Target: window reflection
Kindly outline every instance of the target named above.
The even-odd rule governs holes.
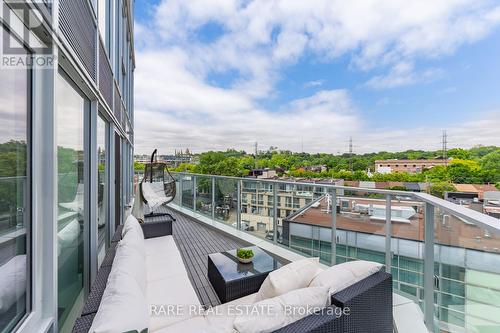
[[[28,304],[26,296],[26,292],[29,281],[27,258],[29,213],[29,185],[27,167],[29,138],[28,133],[30,71],[26,69],[0,69],[0,204],[0,332],[11,330],[27,312]],[[2,34],[7,32],[3,29]]]
[[[100,117],[97,118],[97,152],[98,174],[98,188],[97,213],[98,247],[97,245],[98,253],[98,267],[101,264],[108,246],[109,238],[108,234],[109,230],[108,219],[108,202],[107,179],[107,150],[108,144],[107,139],[107,123]]]
[[[85,193],[84,178],[84,115],[89,103],[61,74],[58,75],[56,97],[58,157],[58,285],[58,302],[59,324],[61,331],[65,331],[64,323],[73,323],[83,303],[84,283],[87,268],[84,264],[84,197]]]

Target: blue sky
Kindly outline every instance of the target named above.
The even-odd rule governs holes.
[[[249,150],[256,140],[263,149],[273,145],[283,149],[300,150],[304,141],[304,150],[312,152],[345,152],[348,138],[352,136],[358,152],[409,149],[440,149],[441,130],[448,130],[450,146],[467,147],[479,144],[500,144],[500,65],[500,5],[494,1],[471,1],[461,0],[433,1],[432,9],[421,1],[356,1],[348,2],[315,0],[300,4],[283,1],[177,0],[136,0],[136,117],[138,136],[138,150],[148,151],[157,147],[166,152],[187,147],[195,151],[233,148]],[[141,119],[157,119],[153,128]]]

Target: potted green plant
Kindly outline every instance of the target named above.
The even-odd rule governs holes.
[[[242,263],[249,263],[252,261],[254,254],[252,250],[251,249],[247,249],[241,248],[239,249],[237,249],[237,256],[238,260]]]

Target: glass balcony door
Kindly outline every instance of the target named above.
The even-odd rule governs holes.
[[[63,72],[59,72],[56,84],[56,98],[58,161],[58,209],[57,230],[58,280],[58,320],[59,330],[63,332],[70,330],[83,305],[85,290],[85,284],[88,279],[88,256],[87,252],[89,239],[85,236],[88,227],[85,222],[85,216],[89,213],[85,211],[86,195],[87,169],[84,162],[85,149],[85,118],[89,113],[90,103],[67,76]]]
[[[29,153],[30,149],[30,101],[31,71],[27,69],[0,69],[0,199],[0,332],[7,332],[13,329],[30,310],[30,301],[27,297],[30,283],[30,198],[31,194]],[[7,31],[0,24],[0,33],[8,35]],[[17,50],[23,50],[22,46],[18,43]],[[17,43],[12,36],[11,43]]]
[[[97,119],[97,171],[97,232],[97,256],[98,266],[100,266],[104,258],[105,252],[109,245],[110,234],[109,223],[109,183],[108,179],[109,171],[108,155],[109,149],[109,126],[107,122],[99,116]]]

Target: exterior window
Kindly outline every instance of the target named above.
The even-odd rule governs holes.
[[[300,208],[300,199],[298,198],[293,198],[293,208]]]
[[[98,12],[99,28],[102,39],[108,53],[108,58],[110,53],[110,44],[111,40],[110,39],[110,0],[98,0]]]
[[[62,332],[70,329],[83,304],[84,292],[84,284],[88,277],[85,250],[84,241],[88,242],[83,236],[85,227],[84,220],[84,200],[85,196],[84,175],[84,117],[89,106],[89,102],[60,74],[56,82],[57,106],[56,104],[57,122],[58,164],[58,219],[57,223],[58,241],[57,251],[58,255],[58,291],[59,327]]]
[[[104,258],[105,252],[109,245],[109,234],[108,211],[109,204],[108,197],[108,175],[108,159],[107,159],[109,143],[107,139],[108,135],[107,136],[108,131],[107,124],[101,117],[98,117],[97,122],[97,162],[98,172],[97,187],[98,191],[97,210],[97,222],[98,238],[97,236],[98,265],[99,267]]]
[[[29,131],[30,103],[30,70],[20,68],[14,69],[0,70],[0,181],[0,332],[7,332],[12,330],[29,311],[30,301],[27,297],[30,284],[30,263],[29,259],[30,229],[30,194],[29,155],[30,138]],[[7,34],[6,29],[1,32]],[[4,29],[1,24],[0,29]]]

